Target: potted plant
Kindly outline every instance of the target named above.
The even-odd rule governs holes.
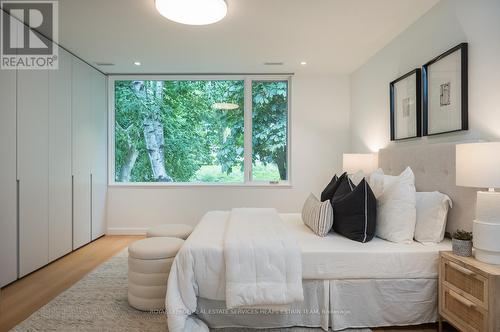
[[[472,256],[472,240],[473,236],[472,233],[464,230],[459,229],[453,233],[452,238],[452,245],[453,253],[457,255],[462,256],[468,257]]]

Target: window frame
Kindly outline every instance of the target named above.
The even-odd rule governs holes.
[[[199,187],[252,187],[275,188],[292,188],[291,139],[291,115],[292,101],[291,91],[293,74],[272,74],[256,75],[252,74],[216,75],[157,75],[143,74],[123,75],[117,74],[108,76],[108,186],[115,187],[135,187],[139,188],[144,187],[174,188]],[[120,81],[123,80],[161,80],[165,81],[174,80],[239,80],[244,81],[244,178],[243,182],[230,182],[226,183],[208,182],[115,182],[115,81]],[[253,110],[252,89],[252,81],[287,81],[288,88],[287,99],[287,180],[277,182],[267,181],[256,181],[252,180],[252,160],[253,148],[252,139],[253,135],[252,130],[252,114]]]

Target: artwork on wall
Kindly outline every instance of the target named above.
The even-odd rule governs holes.
[[[399,140],[418,137],[421,137],[421,69],[415,69],[390,83],[390,116],[391,140]]]
[[[462,43],[432,60],[423,66],[424,94],[423,126],[424,135],[432,135],[464,130],[468,130],[468,82],[467,55],[468,47],[467,43]]]

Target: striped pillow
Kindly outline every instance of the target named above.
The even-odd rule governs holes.
[[[322,202],[319,201],[314,194],[311,193],[305,202],[302,211],[302,219],[305,225],[307,225],[313,232],[319,236],[323,237],[327,235],[331,229],[333,224],[333,210],[331,204],[329,200]]]

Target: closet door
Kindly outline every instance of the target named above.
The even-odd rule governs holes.
[[[0,288],[17,279],[17,201],[16,166],[16,70],[3,70],[0,74],[0,180]]]
[[[72,95],[72,135],[73,139],[72,143],[73,183],[73,250],[91,242],[91,165],[92,161],[91,154],[92,131],[91,124],[92,119],[91,108],[91,89],[92,73],[88,65],[73,56]]]
[[[72,56],[63,49],[59,49],[59,70],[49,70],[49,187],[49,260],[52,261],[72,251],[72,188],[71,145],[71,110]]]
[[[48,70],[18,70],[17,89],[17,129],[19,200],[19,268],[21,277],[35,270],[48,263],[48,155],[49,136],[48,131],[48,82]]]
[[[92,80],[92,110],[93,117],[92,122],[93,134],[92,149],[93,153],[92,168],[92,240],[104,235],[106,230],[106,203],[107,181],[107,128],[106,79],[104,75],[93,69]]]

